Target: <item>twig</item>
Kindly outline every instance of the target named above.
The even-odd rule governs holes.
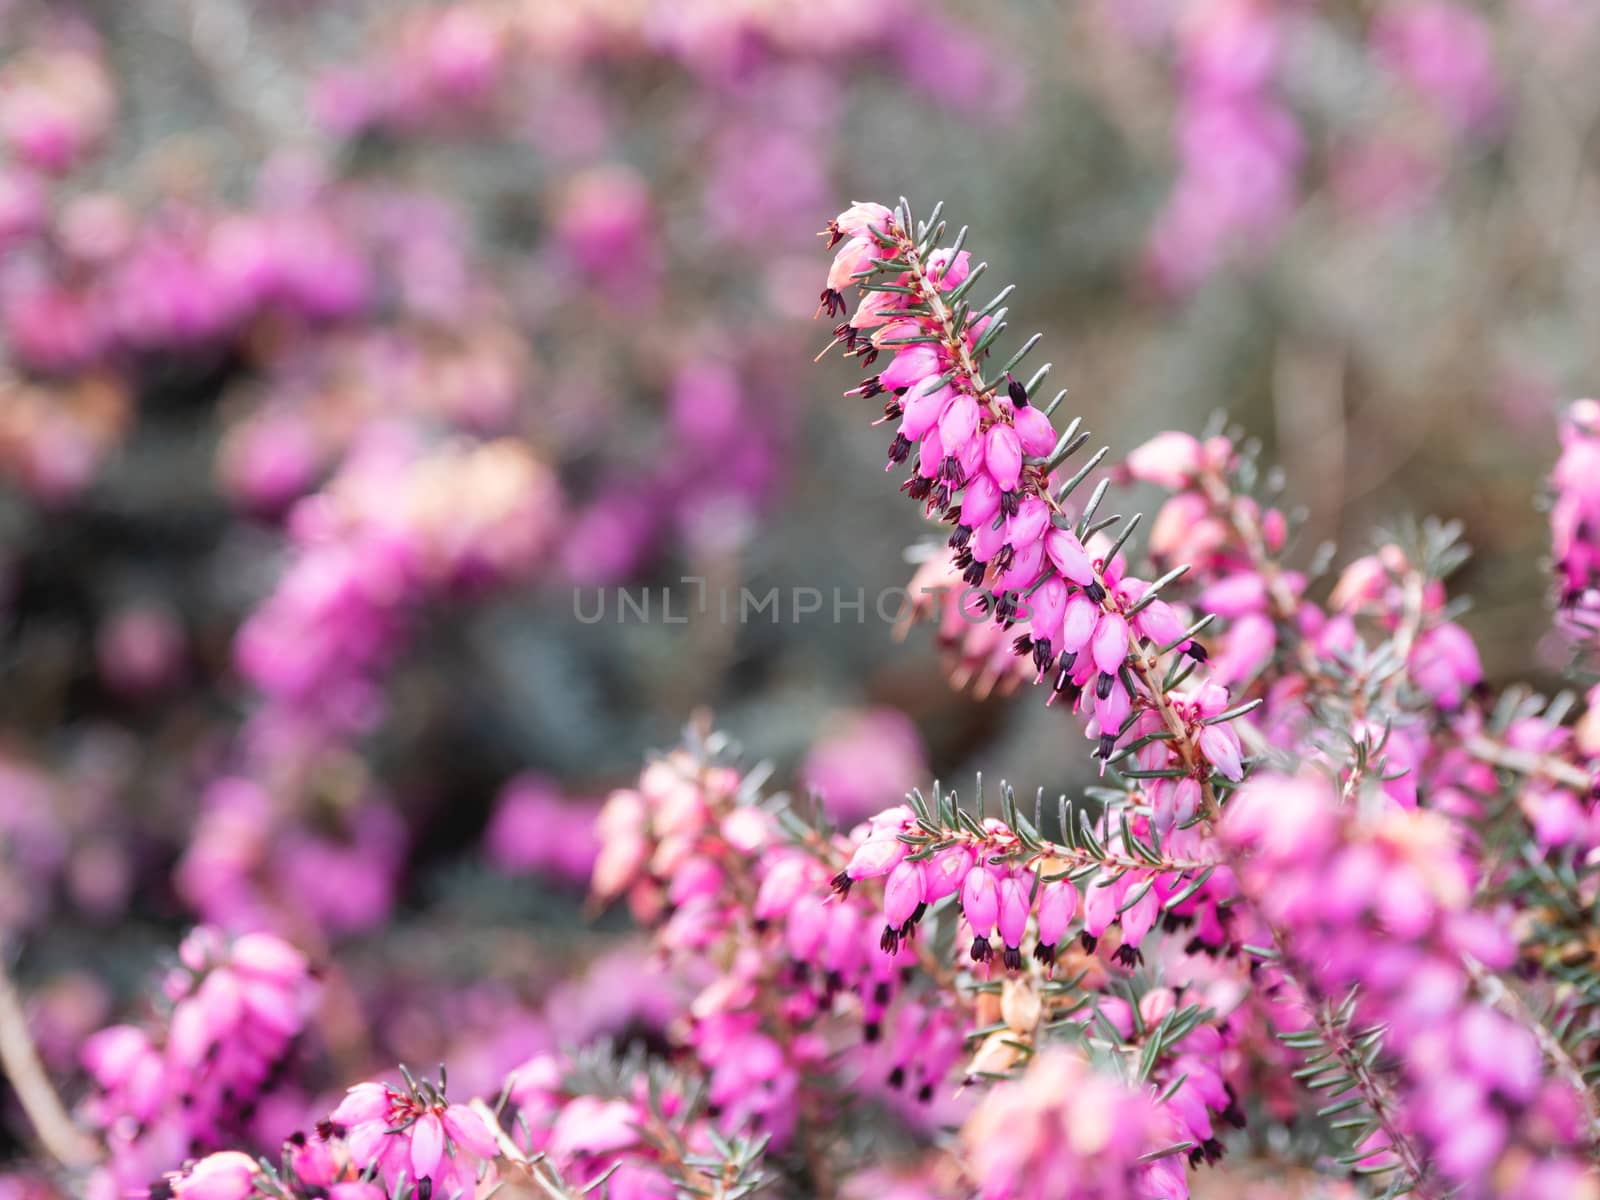
[[[482,1120],[495,1138],[502,1159],[516,1168],[550,1200],[572,1200],[572,1194],[559,1186],[540,1168],[543,1162],[542,1156],[529,1159],[502,1126],[497,1115],[483,1099],[477,1098],[469,1102],[469,1106]]]
[[[79,1169],[94,1165],[100,1158],[98,1145],[76,1126],[44,1070],[28,1028],[19,996],[6,965],[4,951],[0,948],[0,1063],[43,1148],[65,1168]]]
[[[1596,780],[1589,772],[1578,766],[1556,757],[1512,748],[1482,734],[1467,740],[1465,747],[1469,754],[1483,762],[1530,777],[1543,777],[1587,795],[1595,786]]]
[[[1470,955],[1463,955],[1463,962],[1470,978],[1482,998],[1502,1013],[1523,1026],[1535,1037],[1544,1055],[1564,1081],[1578,1093],[1584,1105],[1590,1146],[1600,1145],[1600,1104],[1585,1081],[1581,1070],[1559,1040],[1500,977]]]

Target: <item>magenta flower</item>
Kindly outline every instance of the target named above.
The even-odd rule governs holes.
[[[427,1181],[437,1195],[474,1196],[482,1164],[491,1163],[498,1155],[497,1143],[480,1117],[467,1106],[447,1103],[441,1090],[426,1083],[409,1083],[404,1091],[379,1083],[364,1083],[352,1087],[328,1119],[344,1129],[352,1163],[358,1168],[376,1168],[392,1191],[403,1179],[415,1186]]]

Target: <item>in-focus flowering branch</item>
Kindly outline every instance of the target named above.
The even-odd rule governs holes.
[[[847,309],[843,288],[858,286],[863,296],[854,314],[835,328],[835,342],[870,366],[886,350],[894,359],[850,394],[868,397],[887,394],[883,419],[898,421],[889,466],[916,458],[904,490],[957,528],[950,541],[954,562],[970,586],[986,585],[992,616],[1004,626],[1026,615],[1030,633],[1017,640],[1017,653],[1032,656],[1040,680],[1053,672],[1053,694],[1091,712],[1100,758],[1108,760],[1125,735],[1165,730],[1170,766],[1198,782],[1202,816],[1215,818],[1217,782],[1242,778],[1241,747],[1222,710],[1187,712],[1171,697],[1173,686],[1193,669],[1167,664],[1166,655],[1182,650],[1198,662],[1207,658],[1194,633],[1158,594],[1182,569],[1152,583],[1125,576],[1119,553],[1139,521],[1128,519],[1114,538],[1106,536],[1117,518],[1093,521],[1106,487],[1104,480],[1075,517],[1065,502],[1104,456],[1103,450],[1070,478],[1058,483],[1054,474],[1087,440],[1075,421],[1058,440],[1049,416],[1063,396],[1041,411],[1031,399],[1049,366],[1024,385],[1010,373],[1039,339],[1034,337],[987,378],[981,369],[1005,323],[1007,290],[976,309],[967,297],[984,266],[971,267],[963,230],[949,247],[936,247],[946,228],[937,217],[915,224],[905,201],[893,212],[878,204],[857,204],[829,224],[830,243],[839,247],[822,296],[822,307],[835,317]]]

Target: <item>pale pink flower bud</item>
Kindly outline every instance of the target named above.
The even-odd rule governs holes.
[[[992,521],[1001,508],[1001,491],[991,476],[984,472],[972,477],[963,495],[960,510],[960,522],[970,530]]]
[[[1199,747],[1202,753],[1218,773],[1235,783],[1243,778],[1242,753],[1237,734],[1225,725],[1207,725],[1200,730]]]
[[[1060,649],[1076,655],[1088,646],[1095,633],[1101,613],[1100,608],[1083,593],[1079,592],[1072,595],[1066,607],[1061,635]]]
[[[1045,535],[1045,547],[1050,559],[1067,579],[1085,588],[1096,582],[1092,563],[1083,545],[1069,529],[1052,528]]]
[[[1282,511],[1276,508],[1269,508],[1263,514],[1261,523],[1264,542],[1269,552],[1276,554],[1281,552],[1286,544],[1288,533],[1287,519]]]
[[[882,387],[888,390],[908,388],[931,376],[938,376],[940,372],[939,358],[934,348],[926,345],[914,345],[899,350],[890,364],[878,377]]]
[[[184,1068],[192,1068],[201,1063],[212,1050],[216,1041],[203,1006],[193,998],[179,1003],[174,1008],[169,1022],[166,1050],[169,1059],[174,1065]]]
[[[929,376],[911,387],[904,398],[904,415],[900,430],[911,442],[919,441],[927,431],[937,425],[946,408],[954,398],[954,391],[947,386],[937,387],[938,376]]]
[[[1184,824],[1192,820],[1198,811],[1201,798],[1201,790],[1199,782],[1190,776],[1177,781],[1173,793],[1173,811],[1174,819],[1177,824]]]
[[[1148,541],[1149,553],[1158,559],[1181,557],[1206,557],[1223,539],[1217,523],[1209,519],[1210,509],[1205,497],[1196,492],[1180,492],[1166,500],[1158,510],[1151,526]]]
[[[1470,636],[1457,624],[1450,622],[1438,626],[1419,637],[1412,649],[1408,666],[1412,680],[1443,708],[1452,710],[1460,707],[1467,692],[1482,679],[1482,667],[1475,644]]]
[[[1021,958],[1018,949],[1025,934],[1030,913],[1029,892],[1030,880],[1025,876],[1008,875],[999,885],[998,930],[1005,947],[1005,960],[1007,967],[1014,970],[1021,966]]]
[[[886,234],[892,226],[893,216],[891,210],[881,204],[870,202],[852,202],[851,206],[838,215],[834,223],[845,236],[851,238],[867,236],[874,230]]]
[[[972,865],[973,853],[968,847],[956,845],[939,852],[923,864],[924,884],[924,902],[931,904],[960,890],[963,882]]]
[[[442,1118],[445,1133],[453,1143],[466,1149],[479,1158],[492,1161],[500,1153],[497,1144],[483,1120],[476,1112],[464,1105],[452,1104],[447,1107]]]
[[[844,872],[852,880],[871,878],[887,874],[903,860],[910,848],[896,837],[879,837],[865,842],[856,849]]]
[[[1126,620],[1117,613],[1106,613],[1101,618],[1096,628],[1092,642],[1092,652],[1096,667],[1104,674],[1115,674],[1123,664],[1127,656],[1129,647],[1129,632]]]
[[[1131,700],[1124,686],[1118,681],[1113,683],[1103,698],[1096,690],[1094,707],[1095,717],[1103,734],[1107,736],[1114,736],[1119,730],[1131,711]]]
[[[841,291],[857,281],[854,277],[873,266],[878,254],[879,247],[872,238],[864,236],[850,239],[839,248],[830,267],[827,278],[827,287],[834,291]]]
[[[986,864],[979,863],[969,870],[962,886],[961,897],[962,911],[977,937],[987,937],[994,929],[999,909],[998,888],[993,874]]]
[[[1053,948],[1049,961],[1053,961],[1053,949],[1061,940],[1077,909],[1078,895],[1075,886],[1068,880],[1059,880],[1043,885],[1038,904],[1038,943],[1040,948]]]
[[[1039,540],[1050,523],[1050,511],[1045,502],[1037,497],[1031,495],[1019,503],[1017,514],[1007,520],[1007,541],[1018,550]]]
[[[1058,577],[1050,577],[1028,600],[1031,612],[1030,624],[1033,637],[1051,649],[1061,645],[1063,620],[1068,602],[1068,591],[1064,582]]]
[[[784,926],[785,943],[791,957],[797,962],[809,962],[814,959],[827,933],[829,908],[816,896],[806,896],[797,901]]]
[[[591,875],[591,887],[596,897],[607,899],[616,896],[634,882],[650,853],[650,844],[637,832],[603,839]]]
[[[1268,600],[1266,585],[1260,576],[1252,571],[1224,578],[1204,589],[1199,598],[1198,605],[1204,611],[1213,612],[1220,616],[1230,618],[1265,610]]]
[[[791,856],[782,859],[771,868],[761,882],[752,911],[757,920],[771,920],[787,913],[797,899],[808,891],[812,880],[806,861],[797,856]]]
[[[899,929],[907,923],[919,904],[923,903],[923,876],[920,863],[902,861],[891,871],[885,886],[885,923],[893,929]]]
[[[1175,643],[1183,636],[1186,627],[1174,608],[1163,600],[1157,599],[1152,601],[1134,617],[1133,622],[1140,635],[1159,646]]]
[[[947,454],[960,453],[976,435],[979,419],[978,402],[969,394],[961,392],[948,406],[939,421],[940,438]]]
[[[895,318],[901,297],[892,293],[873,291],[863,296],[850,320],[850,326],[859,330],[881,327]]]
[[[1177,431],[1170,431],[1159,434],[1130,453],[1126,461],[1129,473],[1135,479],[1176,490],[1186,487],[1202,465],[1201,445],[1192,435]]]
[[[835,905],[828,911],[826,935],[820,948],[821,964],[825,969],[843,974],[858,969],[863,959],[863,937],[866,921],[854,907],[846,905]]]
[[[150,1048],[149,1036],[135,1025],[110,1026],[85,1041],[80,1057],[86,1070],[102,1088],[109,1090],[120,1087]]]
[[[388,1088],[384,1084],[373,1082],[366,1082],[350,1087],[345,1097],[329,1116],[332,1121],[347,1127],[381,1120],[386,1116],[389,1106]]]
[[[1099,938],[1116,918],[1118,906],[1127,889],[1125,876],[1124,879],[1108,886],[1100,886],[1100,880],[1093,881],[1084,891],[1084,931],[1092,937]]]
[[[253,1194],[255,1177],[260,1165],[248,1155],[238,1151],[221,1151],[200,1159],[184,1176],[173,1181],[172,1194],[185,1200],[246,1200]]]
[[[990,429],[985,440],[985,467],[994,480],[997,487],[1003,492],[1014,492],[1019,484],[1022,466],[1022,451],[1015,429],[1003,423],[998,423]]]
[[[1229,694],[1226,688],[1213,681],[1208,681],[1197,688],[1190,700],[1192,706],[1201,717],[1217,716],[1229,707]]]
[[[1014,426],[1023,454],[1033,457],[1042,457],[1051,453],[1055,449],[1056,433],[1049,419],[1039,409],[1029,406],[1017,410],[1014,417]]]
[[[1152,887],[1138,900],[1120,914],[1125,947],[1136,950],[1153,925],[1159,913],[1160,901],[1156,893],[1156,889]]]
[[[270,933],[257,933],[243,934],[232,943],[230,958],[236,970],[283,984],[297,983],[306,976],[308,965],[306,957],[280,938]]]
[[[1275,625],[1267,615],[1252,613],[1237,618],[1227,632],[1221,650],[1212,659],[1212,676],[1215,681],[1225,684],[1233,684],[1250,678],[1269,661],[1276,647],[1277,633]]]
[[[1379,557],[1369,555],[1351,562],[1344,570],[1329,597],[1329,608],[1336,610],[1349,610],[1381,598],[1389,583],[1387,571]]]
[[[439,1117],[430,1111],[417,1119],[410,1129],[410,1157],[415,1179],[429,1178],[434,1175],[444,1151],[444,1134]]]

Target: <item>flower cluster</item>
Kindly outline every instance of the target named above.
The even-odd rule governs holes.
[[[1150,234],[1146,252],[1148,273],[1161,288],[1176,293],[1188,292],[1223,265],[1271,244],[1293,212],[1299,169],[1305,150],[1298,125],[1277,94],[1278,73],[1284,69],[1287,35],[1294,15],[1278,6],[1245,2],[1206,5],[1194,20],[1173,31],[1179,65],[1177,106],[1179,118],[1174,138],[1178,169],[1173,191]]]
[[[835,329],[835,340],[870,367],[886,351],[894,357],[850,395],[885,396],[884,419],[897,422],[889,467],[910,461],[912,472],[902,489],[956,528],[950,539],[954,564],[969,587],[988,590],[981,601],[1002,626],[1026,615],[1029,633],[1019,636],[1014,649],[1032,659],[1037,678],[1087,716],[1101,759],[1108,759],[1130,729],[1146,735],[1154,724],[1183,740],[1173,759],[1198,776],[1239,780],[1241,747],[1221,708],[1180,714],[1165,698],[1169,687],[1156,675],[1162,656],[1176,651],[1202,663],[1207,656],[1178,611],[1159,596],[1160,585],[1129,575],[1120,551],[1134,523],[1112,541],[1092,521],[1103,487],[1074,519],[1064,501],[1104,453],[1063,483],[1054,472],[1088,438],[1073,427],[1058,441],[1047,410],[1034,405],[1031,387],[1010,374],[1037,337],[986,379],[979,368],[1004,325],[1003,293],[985,306],[973,306],[966,297],[976,280],[961,235],[947,248],[934,245],[946,227],[935,222],[912,227],[909,210],[859,202],[830,222],[827,233],[836,250],[821,303],[831,316],[846,312],[845,289],[858,288],[862,296],[853,313]]]
[[[312,821],[294,822],[269,787],[247,775],[223,775],[206,786],[192,837],[174,872],[174,885],[197,913],[223,928],[308,927],[336,935],[372,928],[390,912],[407,845],[406,829],[389,802],[359,779],[319,778],[315,787],[330,799],[310,806]]]
[[[118,1025],[97,1032],[83,1044],[84,1065],[97,1089],[85,1106],[85,1115],[103,1134],[109,1154],[106,1184],[118,1193],[148,1183],[165,1167],[204,1150],[228,1146],[253,1135],[257,1108],[285,1078],[297,1040],[307,1026],[315,988],[305,956],[271,934],[249,934],[230,941],[213,928],[201,927],[186,937],[161,989],[171,1011],[158,1035],[140,1026]]]
[[[494,1160],[499,1150],[481,1116],[467,1107],[446,1102],[442,1087],[409,1079],[402,1090],[377,1082],[354,1086],[327,1120],[344,1138],[351,1167],[358,1171],[376,1170],[392,1192],[405,1180],[445,1195],[471,1194],[475,1189],[480,1163]]]
[[[1362,1109],[1348,1162],[1369,1173],[1397,1172],[1410,1190],[1462,1188],[1475,1195],[1588,1193],[1595,1183],[1582,1164],[1595,1136],[1586,1034],[1563,1042],[1499,975],[1513,966],[1515,928],[1525,957],[1548,963],[1571,930],[1560,917],[1509,925],[1474,906],[1475,891],[1527,902],[1530,891],[1550,890],[1548,915],[1594,894],[1584,867],[1537,890],[1529,872],[1473,863],[1451,821],[1485,821],[1506,789],[1529,821],[1522,836],[1542,848],[1589,845],[1592,764],[1586,757],[1588,718],[1564,730],[1568,699],[1550,713],[1508,697],[1492,715],[1484,705],[1482,664],[1441,581],[1463,558],[1451,527],[1429,523],[1348,564],[1322,603],[1310,599],[1311,578],[1284,561],[1293,529],[1280,503],[1254,494],[1262,474],[1233,436],[1164,433],[1133,452],[1111,476],[1168,489],[1148,547],[1161,581],[1207,616],[1188,625],[1173,606],[1169,637],[1130,624],[1099,674],[1119,673],[1135,702],[1102,752],[1118,779],[1098,824],[1061,805],[1058,844],[1018,814],[1008,793],[1004,819],[968,815],[939,797],[879,814],[832,886],[846,893],[857,879],[884,879],[882,953],[896,955],[939,910],[958,913],[963,963],[999,962],[1026,975],[1025,949],[1050,968],[1073,933],[1092,952],[1110,924],[1121,926],[1116,962],[1137,965],[1155,923],[1193,925],[1184,974],[1258,966],[1228,986],[1254,989],[1291,1046],[1330,1060],[1298,1074],[1339,1098],[1318,1115]],[[956,526],[954,562],[931,561],[918,577],[928,585],[963,570],[968,593],[914,604],[913,616],[939,612],[944,644],[990,653],[959,626],[969,612],[1027,624],[1018,652],[1065,636],[1049,585],[1064,578],[1070,603],[1084,603],[1087,656],[1121,610],[1126,530],[1111,543],[1087,541],[1103,483],[1076,525],[1049,520],[1086,551],[1081,581],[1045,546],[1016,577],[975,539],[990,532],[1003,549],[1030,498],[1060,503],[1099,460],[1059,488],[1055,474],[1077,431],[1025,458],[1014,488],[994,485],[987,440],[1033,406],[1006,366],[986,382],[979,368],[1004,312],[964,307],[968,264],[938,242],[938,218],[914,226],[906,210],[856,204],[829,227],[838,249],[823,306],[843,312],[843,288],[859,284],[864,299],[835,336],[868,364],[891,350],[895,358],[857,392],[890,394],[885,416],[901,423],[890,462],[916,460],[907,490]],[[1234,1112],[1232,1081],[1212,1064],[1200,1090],[1162,1061],[1176,1049],[1157,1040],[1143,1077],[1178,1080],[1163,1099],[1180,1147],[1213,1158],[1213,1117]],[[1565,565],[1582,530],[1582,406],[1556,474],[1558,556]],[[1236,796],[1224,783],[1241,779],[1258,756],[1321,768],[1335,785],[1262,777]],[[1204,627],[1215,650],[1197,681],[1194,666],[1152,672]],[[1140,1023],[1104,995],[1093,1008],[1122,1039],[1137,1038]],[[993,491],[1002,499],[969,525],[967,499]],[[1597,981],[1588,965],[1557,972],[1586,991]],[[1232,1020],[1203,1029],[1225,1044]],[[968,432],[964,401],[977,401],[979,417]],[[1185,960],[1160,947],[1167,968]],[[1510,1047],[1491,1063],[1483,1047]],[[1014,1049],[993,1060],[1014,1069]]]
[[[1131,1089],[1113,1077],[1092,1070],[1074,1053],[1059,1048],[1041,1055],[1026,1076],[999,1086],[986,1095],[962,1131],[963,1144],[971,1159],[978,1195],[987,1200],[1024,1200],[1048,1197],[1099,1200],[1136,1197],[1160,1200],[1188,1197],[1180,1156],[1158,1154],[1171,1140],[1167,1122],[1152,1096]]]
[[[622,1071],[597,1072],[595,1064],[568,1061],[546,1054],[521,1065],[514,1073],[509,1098],[516,1114],[516,1149],[528,1159],[547,1158],[575,1188],[586,1188],[603,1180],[611,1195],[646,1198],[674,1195],[687,1159],[715,1154],[714,1127],[678,1079],[661,1080]]]
[[[353,458],[327,489],[302,503],[291,516],[291,530],[303,549],[271,598],[241,631],[237,649],[243,673],[269,696],[302,718],[315,711],[334,727],[362,727],[374,720],[375,674],[390,661],[411,612],[434,597],[515,579],[537,568],[555,520],[556,490],[545,469],[520,443],[505,441],[419,452],[409,440],[378,437],[370,448]]]
[[[1146,276],[1166,294],[1188,295],[1225,268],[1257,265],[1289,228],[1306,191],[1320,182],[1313,171],[1324,170],[1341,209],[1370,226],[1406,214],[1440,187],[1445,158],[1457,144],[1493,141],[1507,106],[1507,63],[1499,41],[1550,35],[1538,6],[1509,6],[1493,18],[1460,0],[1430,0],[1379,7],[1369,20],[1343,25],[1317,6],[1300,8],[1242,0],[1209,0],[1182,11],[1172,6],[1103,4],[1091,24],[1096,50],[1114,57],[1110,73],[1148,71],[1159,61],[1173,108],[1171,150],[1176,178],[1143,248]],[[1334,44],[1349,57],[1359,80],[1391,98],[1382,106],[1337,106],[1298,87],[1308,57]],[[1308,152],[1326,145],[1323,164]]]
[[[1557,620],[1579,648],[1568,688],[1548,698],[1513,684],[1447,581],[1466,555],[1452,523],[1395,521],[1365,549],[1306,550],[1415,447],[1370,414],[1402,391],[1482,376],[1522,398],[1542,391],[1513,346],[1588,269],[1568,191],[1573,171],[1538,114],[1581,76],[1580,38],[1540,38],[1539,102],[1510,59],[1529,30],[1600,28],[1570,3],[1323,5],[1231,0],[1072,5],[1073,53],[1108,57],[1071,87],[1132,150],[1172,143],[1179,169],[1149,238],[1124,217],[1146,280],[1177,301],[1222,271],[1284,262],[1332,228],[1376,263],[1425,250],[1434,277],[1386,296],[1344,258],[1271,274],[1282,473],[1225,420],[1098,453],[1007,334],[1011,288],[990,295],[965,231],[900,204],[854,203],[830,222],[822,310],[886,430],[888,467],[927,520],[899,631],[926,620],[961,697],[883,667],[839,617],[825,634],[852,708],[827,714],[779,629],[590,629],[550,621],[553,584],[792,582],[818,562],[764,545],[758,520],[814,532],[832,577],[866,569],[873,539],[835,530],[875,473],[829,472],[826,504],[775,505],[790,477],[858,450],[800,419],[810,234],[829,195],[864,94],[910,89],[909,122],[1004,115],[1030,60],[990,51],[989,29],[1046,26],[987,5],[981,32],[908,0],[454,1],[440,5],[176,4],[166,18],[42,0],[0,0],[0,474],[0,656],[17,685],[0,691],[0,1060],[7,1123],[0,1200],[487,1200],[491,1197],[1182,1200],[1189,1194],[1284,1194],[1600,1200],[1600,696],[1587,653],[1600,607],[1600,404],[1570,406],[1549,485]],[[1000,744],[1071,798],[945,787],[928,776]],[[697,714],[681,747],[638,761],[669,715],[708,699],[772,761],[756,766]],[[154,941],[194,919],[146,1012],[123,988]],[[1407,229],[1417,199],[1482,171],[1512,171],[1517,213],[1471,186]],[[1502,233],[1517,254],[1443,255],[1433,240],[1455,226]],[[1162,492],[1153,520],[1107,515],[1114,488]],[[213,99],[216,117],[174,137],[172,95]],[[1516,297],[1517,337],[1476,333],[1502,294]],[[1018,690],[1045,700],[1002,726],[998,699]],[[142,67],[150,32],[181,70]]]
[[[1565,1079],[1544,1073],[1541,1044],[1532,1031],[1495,1007],[1476,981],[1510,965],[1512,946],[1505,930],[1470,905],[1475,879],[1446,817],[1391,807],[1370,818],[1341,809],[1326,782],[1261,776],[1238,795],[1219,827],[1225,843],[1244,853],[1239,882],[1274,953],[1315,995],[1338,998],[1357,988],[1353,1019],[1381,1032],[1370,1041],[1379,1060],[1397,1079],[1402,1107],[1384,1116],[1356,1148],[1381,1162],[1406,1137],[1427,1148],[1429,1167],[1460,1194],[1550,1197],[1596,1194],[1586,1152],[1596,1132],[1591,1097]]]
[[[1138,949],[1164,909],[1174,908],[1194,892],[1182,874],[1215,868],[1217,861],[1181,855],[1205,854],[1205,840],[1194,818],[1199,792],[1192,778],[1173,786],[1163,780],[1154,785],[1148,798],[1155,812],[1116,829],[1097,832],[1075,825],[1064,803],[1060,820],[1069,842],[1061,846],[993,817],[977,823],[955,808],[961,826],[943,829],[928,811],[901,805],[872,818],[846,866],[831,881],[836,892],[848,893],[857,880],[885,877],[882,951],[893,955],[929,908],[953,896],[970,936],[970,960],[981,965],[996,957],[995,936],[1000,940],[999,958],[1010,971],[1022,968],[1024,941],[1033,941],[1032,957],[1048,966],[1055,963],[1061,945],[1076,933],[1090,952],[1114,923],[1122,935],[1115,957],[1129,967],[1142,960]],[[1167,837],[1154,836],[1165,849],[1159,854],[1139,838],[1164,825]],[[1082,897],[1082,921],[1075,921]],[[1174,829],[1181,814],[1184,828]]]
[[[509,121],[516,115],[515,103],[531,88],[526,64],[553,61],[569,66],[659,56],[715,83],[749,69],[751,61],[838,60],[856,56],[902,73],[946,99],[992,105],[1002,93],[987,45],[948,24],[936,13],[915,13],[901,0],[863,7],[840,0],[827,0],[799,14],[772,0],[690,0],[664,9],[636,0],[580,0],[557,13],[536,5],[462,4],[440,13],[411,13],[370,61],[334,71],[321,84],[319,104],[325,118],[349,135],[372,129],[401,131],[452,126],[466,119]]]
[[[837,904],[826,900],[830,865],[848,856],[844,840],[794,835],[776,815],[759,805],[758,782],[685,749],[649,765],[636,788],[613,793],[599,816],[601,842],[593,886],[602,899],[624,895],[637,918],[658,925],[655,942],[665,954],[697,966],[713,955],[726,963],[723,973],[702,983],[685,1039],[708,1072],[708,1095],[724,1127],[733,1132],[767,1132],[780,1146],[815,1119],[813,1093],[841,1043],[867,1046],[879,1069],[868,1071],[865,1085],[931,1102],[962,1052],[960,1029],[943,1010],[957,999],[909,991],[899,968],[879,950],[880,936],[865,898]],[[764,1003],[760,997],[777,986],[783,998]],[[851,840],[871,838],[870,826]]]

